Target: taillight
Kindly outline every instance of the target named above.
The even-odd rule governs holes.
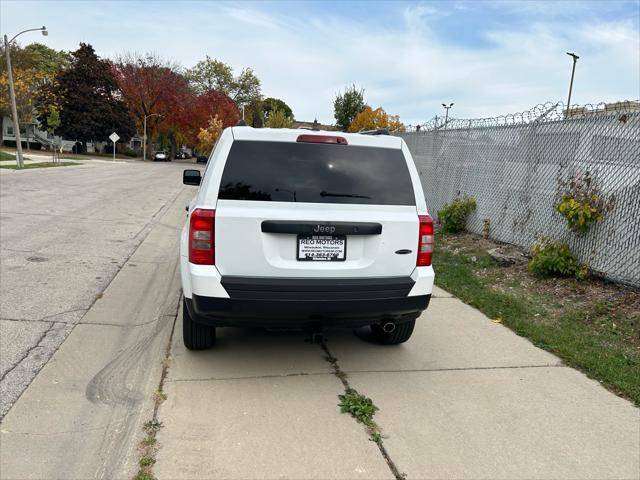
[[[418,245],[417,266],[427,266],[431,265],[434,248],[434,239],[433,220],[428,214],[423,216],[419,216],[419,238]]]
[[[190,215],[189,238],[189,260],[191,263],[205,265],[214,265],[214,230],[215,210],[195,209]]]
[[[321,143],[334,144],[347,145],[348,143],[345,137],[337,136],[321,135],[309,134],[302,134],[297,137],[297,143]]]

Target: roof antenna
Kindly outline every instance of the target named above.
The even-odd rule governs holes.
[[[237,123],[236,126],[247,126],[247,125],[244,119],[240,119]]]

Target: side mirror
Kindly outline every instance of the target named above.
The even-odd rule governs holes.
[[[201,181],[201,174],[199,170],[191,169],[187,169],[183,171],[183,184],[188,185],[192,185],[196,186],[200,185]]]

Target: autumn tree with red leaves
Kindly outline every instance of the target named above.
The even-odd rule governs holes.
[[[235,125],[240,119],[240,112],[236,104],[225,94],[215,90],[211,90],[199,95],[194,95],[191,100],[190,104],[182,112],[182,117],[179,122],[180,124],[180,142],[190,145],[195,145],[199,143],[198,134],[202,128],[207,128],[212,118],[217,118],[222,124],[223,129],[227,127]]]
[[[208,127],[211,118],[217,117],[223,124],[223,128],[234,124],[240,119],[240,113],[235,103],[226,94],[213,90],[205,91],[199,95],[195,93],[176,65],[151,54],[142,55],[130,54],[119,58],[112,65],[116,80],[138,124],[139,131],[142,131],[145,116],[157,114],[147,120],[148,144],[154,133],[163,133],[169,138],[173,155],[179,142],[192,146],[197,145],[199,129]]]
[[[187,81],[179,72],[177,65],[152,54],[127,54],[116,59],[112,64],[112,70],[121,91],[129,106],[130,112],[136,120],[138,130],[142,133],[145,116],[154,115],[147,119],[147,142],[149,145],[154,134],[163,131],[170,134],[176,127],[176,121],[184,107],[188,104],[192,93]]]

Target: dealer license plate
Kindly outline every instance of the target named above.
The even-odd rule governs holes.
[[[346,236],[332,236],[298,235],[297,240],[297,261],[345,261],[346,257]]]

